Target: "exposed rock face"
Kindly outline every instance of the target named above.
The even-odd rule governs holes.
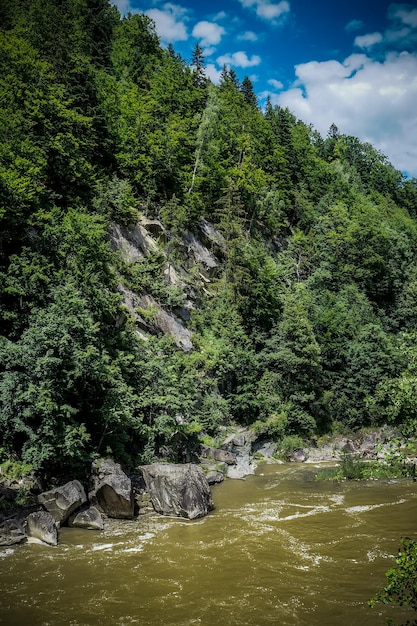
[[[158,463],[140,467],[146,484],[146,488],[151,497],[154,509],[159,513],[170,516],[184,517],[190,519],[195,519],[204,516],[214,508],[210,490],[206,477],[202,469],[198,465],[192,464],[179,465]]]
[[[55,522],[60,525],[65,522],[72,512],[73,512],[85,503],[87,499],[83,486],[78,480],[74,480],[67,483],[63,486],[55,488],[51,490],[38,495],[38,502],[42,504],[52,516]]]
[[[186,235],[184,240],[189,250],[193,253],[195,260],[209,276],[213,276],[219,265],[219,261],[201,242],[193,233],[189,232]]]
[[[123,471],[120,465],[108,459],[99,459],[92,464],[92,471],[90,479],[89,492],[89,497],[91,504],[98,506],[110,517],[124,519],[129,519],[133,518],[134,512],[134,504],[132,484],[131,480]]]
[[[58,542],[57,529],[55,522],[51,514],[46,511],[39,511],[30,514],[27,518],[26,523],[26,534],[29,540],[42,542],[51,545],[57,545]]]
[[[234,479],[242,479],[249,475],[254,474],[256,466],[256,463],[252,456],[252,445],[257,436],[252,432],[247,430],[235,433],[228,437],[223,444],[223,447],[230,451],[229,453],[234,455],[236,459],[235,465],[228,467],[227,476]]]
[[[103,520],[99,511],[95,506],[76,512],[70,516],[68,523],[69,527],[76,527],[93,530],[103,530],[104,526]]]
[[[10,519],[3,522],[0,526],[0,546],[10,546],[21,542],[26,540],[26,536],[24,530],[22,526],[18,521],[14,519]]]
[[[177,316],[164,310],[152,296],[148,295],[144,295],[139,298],[139,306],[144,309],[151,309],[154,313],[154,324],[162,333],[170,335],[174,340],[177,346],[181,348],[186,352],[190,351],[193,346],[190,338],[192,333],[185,327]]]
[[[147,231],[140,223],[136,224],[132,224],[127,227],[119,225],[113,225],[110,232],[110,237],[112,248],[120,252],[124,260],[128,263],[133,263],[147,255],[158,250],[157,244]]]

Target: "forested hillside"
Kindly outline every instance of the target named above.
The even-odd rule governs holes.
[[[162,450],[175,457],[180,448],[233,422],[254,427],[279,440],[289,436],[307,437],[384,423],[402,423],[407,434],[415,431],[417,411],[417,180],[407,180],[372,146],[340,133],[333,124],[324,138],[286,109],[270,106],[260,109],[250,79],[239,81],[234,71],[224,67],[219,87],[206,79],[203,56],[197,44],[191,59],[181,59],[172,46],[162,49],[150,18],[137,14],[122,18],[108,0],[0,0],[0,451],[2,458],[16,458],[45,473],[80,472],[96,455],[108,455],[128,465],[150,460]],[[130,259],[114,244],[115,232],[130,233],[144,220],[154,224],[156,245]],[[180,321],[190,332],[190,346],[183,348],[154,324],[159,310]],[[217,262],[205,268],[193,254],[205,231],[212,234],[203,244]]]

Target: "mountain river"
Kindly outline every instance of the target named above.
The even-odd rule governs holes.
[[[417,484],[407,480],[332,483],[315,481],[318,466],[286,464],[262,466],[244,481],[230,480],[212,488],[216,510],[202,520],[190,521],[148,515],[133,521],[109,520],[103,532],[64,528],[60,530],[60,543],[56,548],[30,543],[0,550],[0,624],[7,626],[127,626],[133,624],[144,626],[245,626],[303,626],[385,625],[388,617],[404,622],[411,616],[392,606],[368,607],[367,600],[385,584],[385,571],[392,566],[402,536],[417,537]]]

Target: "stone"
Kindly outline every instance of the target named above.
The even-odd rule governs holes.
[[[134,515],[134,502],[132,484],[131,480],[123,471],[120,465],[109,459],[99,459],[92,464],[92,472],[90,477],[89,490],[89,498],[92,505],[97,506],[109,517],[121,519],[132,519]]]
[[[205,474],[201,467],[195,464],[186,464],[182,465],[158,463],[140,467],[146,486],[146,490],[150,494],[155,511],[163,515],[181,517],[192,519],[203,517],[214,508],[210,490]]]
[[[74,511],[81,507],[87,500],[84,488],[78,480],[73,480],[60,487],[58,487],[38,495],[38,502],[44,506],[51,515],[56,523],[62,525]]]
[[[307,459],[307,454],[305,450],[301,448],[299,448],[292,451],[289,456],[289,461],[292,462],[305,462]]]
[[[58,538],[57,527],[54,519],[50,513],[46,511],[37,511],[29,515],[26,520],[26,534],[29,541],[42,542],[51,545],[56,546],[58,542]]]
[[[232,465],[236,464],[236,455],[233,453],[223,449],[214,448],[201,444],[200,447],[200,454],[202,458],[212,459],[219,462],[225,463],[228,465]]]
[[[93,506],[77,512],[70,516],[68,523],[69,527],[75,527],[87,529],[92,530],[104,530],[104,524],[100,512],[96,507]]]
[[[14,545],[21,542],[26,541],[26,535],[24,530],[21,524],[17,520],[13,519],[9,519],[4,521],[0,526],[0,546],[2,547]]]

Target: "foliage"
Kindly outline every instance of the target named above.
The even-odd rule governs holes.
[[[401,538],[401,546],[395,559],[397,567],[390,568],[386,573],[386,577],[388,581],[383,590],[376,593],[374,597],[368,603],[373,609],[379,601],[385,604],[395,604],[401,607],[410,607],[415,613],[417,610],[417,542],[409,538]],[[406,624],[415,624],[417,620],[407,621]],[[394,626],[395,622],[389,621]]]
[[[0,444],[6,455],[45,473],[83,473],[95,454],[106,453],[128,464],[151,460],[163,450],[179,459],[184,445],[193,446],[199,433],[215,438],[230,423],[249,425],[289,449],[304,437],[383,423],[403,424],[406,437],[416,435],[417,222],[416,180],[404,180],[383,154],[332,126],[326,138],[270,99],[261,111],[250,79],[224,67],[218,87],[207,78],[203,51],[197,43],[188,63],[170,46],[162,49],[151,18],[138,12],[122,18],[109,0],[18,0],[0,6]],[[130,233],[141,215],[162,221],[164,232],[154,249],[127,261],[110,235],[116,227]],[[192,333],[193,349],[183,354],[168,335],[158,334],[153,309],[138,314],[140,296],[151,297],[172,315],[180,315]],[[204,249],[216,259],[209,269],[199,252]],[[174,287],[169,276],[172,266],[181,278]],[[189,245],[191,233],[198,248]],[[134,238],[125,245],[141,245]]]

